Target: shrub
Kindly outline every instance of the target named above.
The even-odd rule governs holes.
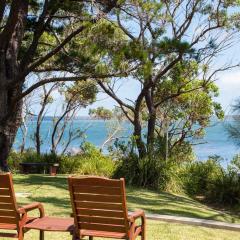
[[[25,162],[29,162],[36,163],[40,162],[53,163],[59,163],[59,167],[58,172],[64,174],[71,174],[75,173],[80,174],[96,175],[110,177],[112,176],[115,169],[115,162],[108,156],[103,155],[98,149],[89,143],[85,143],[82,147],[82,151],[81,154],[75,155],[62,155],[50,154],[52,153],[38,155],[34,150],[28,150],[22,154],[14,152],[11,153],[8,159],[9,166],[13,172],[18,172],[20,169],[20,163]],[[37,171],[38,173],[43,172],[43,169],[38,167]]]
[[[20,166],[21,161],[22,163],[22,154],[12,151],[9,155],[8,160],[8,165],[12,172],[19,172]]]
[[[206,196],[207,200],[212,202],[215,203],[226,205],[231,205],[231,206],[235,205],[240,204],[240,181],[239,176],[235,173],[237,172],[225,171],[227,172],[223,172],[222,176],[215,181],[214,184],[210,185],[207,190]]]
[[[188,164],[182,169],[181,176],[184,188],[188,194],[193,196],[198,195],[203,195],[208,202],[221,204],[228,205],[234,205],[240,203],[240,177],[238,173],[238,166],[236,158],[230,164],[227,169],[223,168],[220,161],[221,160],[218,156],[214,156],[209,158],[206,162],[199,162],[199,161]]]
[[[61,158],[62,157],[55,154],[49,153],[38,155],[34,150],[30,149],[29,149],[22,153],[12,152],[11,152],[8,158],[8,164],[12,172],[19,172],[20,170],[20,163],[24,163],[28,162],[33,163],[42,163],[40,162],[49,163],[59,163]],[[39,173],[43,172],[44,168],[43,165],[42,167],[38,167],[33,169],[34,174],[35,173]]]
[[[220,158],[216,156],[212,156],[214,157],[210,157],[207,161],[203,162],[204,161],[198,161],[186,164],[182,169],[182,179],[185,191],[189,194],[192,195],[205,195],[207,191],[207,190],[211,185],[215,183],[216,179],[218,179],[222,174],[222,170],[223,170],[220,164]]]
[[[70,155],[62,156],[62,158],[60,164],[60,169],[61,173],[76,173],[84,175],[97,175],[102,176],[111,177],[115,169],[115,164],[113,160],[109,157],[102,154],[99,149],[98,149],[91,144],[87,143],[85,143],[82,147],[82,153],[74,156],[68,156]]]
[[[112,149],[112,154],[116,154],[113,156],[117,156],[117,166],[114,175],[117,178],[124,177],[128,185],[132,185],[154,189],[175,192],[181,192],[181,185],[179,181],[178,174],[178,165],[175,160],[176,159],[171,158],[166,161],[158,152],[154,152],[145,156],[144,158],[139,158],[134,149],[134,142],[128,142],[127,144],[123,142],[116,142],[115,145],[116,150],[114,152]]]

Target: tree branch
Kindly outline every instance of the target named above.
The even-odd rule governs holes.
[[[48,8],[51,3],[51,1],[45,0],[42,13],[41,14],[37,23],[34,33],[32,42],[22,59],[21,64],[20,62],[21,69],[25,69],[30,62],[32,62],[33,57],[37,48],[39,41],[39,40],[46,28],[46,27],[50,22],[52,18],[53,17],[49,17],[45,23],[45,19],[49,14],[49,10]]]
[[[82,32],[82,31],[86,29],[86,26],[82,26],[80,27],[74,31],[69,35],[56,47],[54,49],[44,56],[40,58],[27,68],[25,72],[26,75],[32,71],[34,71],[35,68],[42,64],[56,54],[68,43],[77,35]],[[98,20],[94,19],[93,18],[92,23],[94,23]]]

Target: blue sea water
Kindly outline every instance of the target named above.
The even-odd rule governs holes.
[[[224,121],[212,121],[211,125],[206,129],[206,133],[205,137],[197,142],[201,142],[202,144],[194,145],[194,149],[196,156],[199,160],[204,160],[208,158],[208,156],[214,155],[218,155],[222,157],[225,162],[229,162],[236,153],[240,152],[232,140],[228,137],[226,129],[224,125],[233,120],[226,120]],[[85,130],[86,141],[90,142],[99,147],[103,144],[107,137],[108,133],[108,127],[110,123],[102,120],[80,119],[76,119],[74,122],[72,127],[78,129]],[[50,152],[50,143],[53,120],[49,118],[44,120],[41,128],[42,144],[42,152]],[[26,144],[26,148],[34,147],[33,136],[34,138],[34,130],[36,125],[36,121],[34,119],[28,122],[28,132]],[[126,139],[131,133],[131,129],[130,125],[126,123],[123,129],[119,134],[119,136],[122,136]],[[14,146],[14,150],[18,150],[21,142],[22,135],[19,129]],[[79,139],[72,142],[69,148],[72,149],[78,149],[80,145],[82,140]],[[66,142],[68,138],[68,128],[63,137],[63,142]],[[61,147],[60,145],[58,151],[61,151]]]

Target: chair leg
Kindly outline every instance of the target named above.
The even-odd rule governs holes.
[[[146,230],[145,225],[144,223],[142,227],[141,240],[146,240]]]
[[[81,240],[77,235],[75,231],[72,233],[72,240]]]
[[[24,238],[24,233],[22,229],[20,229],[20,231],[18,233],[18,240],[23,240]]]
[[[44,240],[44,231],[40,230],[40,240]]]

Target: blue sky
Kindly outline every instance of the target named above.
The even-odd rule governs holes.
[[[219,97],[215,98],[217,102],[221,103],[222,107],[226,114],[229,114],[231,110],[231,106],[236,99],[240,97],[240,67],[233,69],[229,71],[221,72],[216,76],[216,84],[219,88]],[[232,40],[232,47],[220,53],[214,62],[211,70],[223,67],[227,65],[235,65],[240,63],[240,32]],[[125,80],[120,80],[122,86],[117,90],[117,95],[124,100],[128,99],[135,100],[135,99],[139,92],[139,85],[136,81],[124,79]],[[81,109],[78,114],[80,116],[87,116],[90,108],[96,108],[100,106],[110,109],[114,108],[114,106],[118,104],[114,100],[103,93],[99,93],[98,96],[97,101],[93,104],[84,109]],[[58,114],[61,110],[59,105],[60,98],[51,106],[47,114],[47,115],[51,115]],[[59,94],[54,94],[56,98]],[[36,107],[35,111],[38,111],[38,107]],[[57,114],[56,109],[58,109]]]
[[[216,84],[218,85],[219,89],[219,97],[216,98],[216,101],[220,102],[226,114],[229,113],[231,106],[238,97],[240,97],[240,68],[234,70],[219,74],[217,78]],[[79,115],[85,116],[88,115],[89,108],[95,108],[99,106],[103,106],[107,108],[113,108],[116,103],[116,102],[106,95],[101,93],[98,97],[98,101],[91,106],[90,106],[85,109],[80,110]],[[118,95],[122,98],[127,98],[134,99],[134,96],[136,96],[138,92],[138,85],[133,83],[133,81],[129,81],[128,83],[127,80],[118,91]]]
[[[226,114],[230,114],[231,106],[238,97],[240,97],[240,67],[233,70],[225,72],[218,74],[217,79],[215,83],[219,88],[219,97],[215,98],[217,102],[221,103],[222,107]],[[120,80],[122,86],[118,89],[117,94],[119,97],[125,100],[128,99],[134,100],[139,92],[139,86],[136,81],[130,80],[124,79],[126,80]],[[84,109],[84,108],[79,111],[78,116],[87,116],[90,108],[96,108],[100,106],[104,106],[106,108],[111,109],[118,104],[114,100],[103,93],[98,93],[97,101],[93,104]],[[61,109],[59,106],[59,101],[61,101],[58,94],[54,93],[55,97],[59,99],[54,103],[53,103],[48,112],[47,115],[54,115],[57,108],[60,111],[56,111],[60,113]],[[229,54],[223,56],[226,58],[230,55]],[[36,107],[35,111],[39,111],[38,107]],[[240,62],[240,57],[239,60]]]
[[[220,94],[218,98],[217,97],[217,101],[221,103],[223,108],[227,114],[229,112],[232,104],[234,104],[234,101],[238,98],[240,97],[240,69],[229,72],[223,73],[220,77],[219,75],[219,80],[215,83],[219,86],[219,90]]]

